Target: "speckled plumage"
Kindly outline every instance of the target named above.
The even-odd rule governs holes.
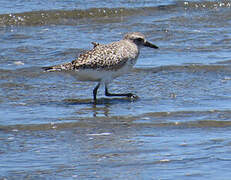
[[[139,53],[138,47],[134,44],[126,40],[122,40],[120,41],[114,42],[110,44],[105,44],[107,45],[102,44],[94,43],[94,48],[91,50],[87,51],[79,56],[77,59],[69,63],[67,63],[51,67],[50,71],[59,70],[65,70],[67,71],[85,69],[95,69],[100,71],[101,69],[106,70],[116,70],[122,66],[126,63],[130,63],[134,65],[137,57],[138,57]],[[132,62],[128,62],[129,59]]]
[[[93,49],[89,50],[82,54],[75,60],[71,62],[59,65],[48,67],[44,69],[47,71],[67,71],[73,73],[79,80],[86,81],[97,81],[100,83],[105,83],[105,86],[118,76],[128,72],[135,64],[139,54],[139,50],[142,45],[154,48],[158,48],[158,47],[146,41],[144,35],[138,32],[133,32],[135,33],[130,33],[126,34],[122,40],[110,43],[111,44],[100,44],[92,41],[93,47],[94,45]],[[96,99],[96,95],[94,93],[94,99]]]

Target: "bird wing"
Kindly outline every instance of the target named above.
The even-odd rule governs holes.
[[[97,69],[112,70],[116,70],[120,68],[126,63],[128,59],[133,58],[129,54],[127,49],[121,45],[120,41],[109,44],[103,45],[104,44],[99,44],[95,45],[93,49],[89,50],[84,53],[80,54],[80,56],[75,60],[71,62],[59,65],[48,67],[44,67],[45,71],[63,71],[61,70],[67,71],[71,70],[88,69]]]
[[[72,61],[72,66],[73,64],[74,69],[100,69],[109,70],[113,69],[117,69],[124,65],[125,64],[129,57],[125,56],[124,55],[122,46],[121,48],[118,43],[110,43],[112,44],[105,45],[99,44],[92,49],[80,55],[76,60]]]

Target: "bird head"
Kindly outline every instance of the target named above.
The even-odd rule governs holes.
[[[129,33],[125,34],[124,39],[127,40],[131,41],[137,45],[138,46],[144,46],[152,48],[158,49],[158,46],[155,45],[146,40],[144,35],[142,33],[138,32],[131,32],[133,33]]]

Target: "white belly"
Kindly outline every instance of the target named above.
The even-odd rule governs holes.
[[[78,80],[83,81],[95,81],[105,83],[109,83],[114,79],[117,77],[122,75],[128,72],[132,69],[132,65],[130,64],[124,64],[126,65],[121,68],[116,70],[112,70],[92,69],[88,69],[82,70],[84,69],[73,71],[70,73],[78,79]]]

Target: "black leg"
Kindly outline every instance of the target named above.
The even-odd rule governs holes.
[[[96,101],[97,97],[96,99],[97,93],[97,91],[100,86],[100,83],[98,83],[94,89],[93,92],[94,101]]]
[[[139,97],[134,94],[130,93],[114,94],[110,93],[108,91],[107,85],[105,85],[105,95],[108,96],[125,96],[131,98],[137,98]]]

